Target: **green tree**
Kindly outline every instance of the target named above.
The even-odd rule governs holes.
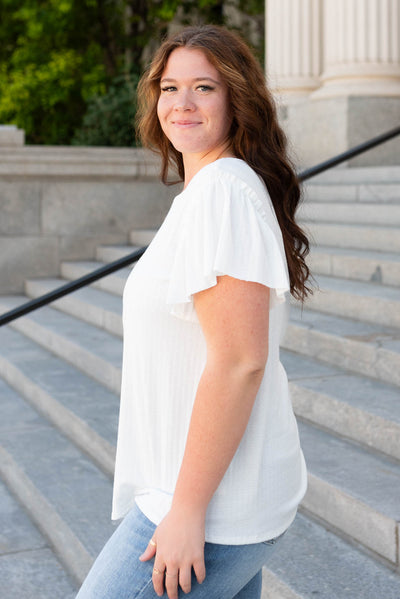
[[[106,94],[92,97],[88,104],[87,111],[83,118],[82,124],[76,132],[72,140],[72,145],[107,146],[134,146],[136,142],[136,136],[134,126],[134,120],[136,109],[136,89],[138,81],[138,75],[133,74],[129,76],[124,75],[114,79]]]
[[[26,131],[28,141],[32,143],[68,143],[75,128],[79,125],[89,97],[96,93],[105,92],[107,87],[107,73],[104,65],[102,48],[91,35],[84,34],[91,29],[92,2],[79,3],[74,0],[4,0],[1,4],[0,27],[1,52],[0,57],[0,122],[17,124]]]

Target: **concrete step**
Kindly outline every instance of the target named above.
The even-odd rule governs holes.
[[[393,328],[356,321],[311,310],[292,307],[291,312],[291,319],[283,342],[282,347],[302,355],[318,359],[322,361],[386,383],[400,386],[400,330]]]
[[[390,286],[385,286],[330,277],[321,275],[316,278],[320,288],[307,301],[307,307],[324,312],[373,323],[379,323],[389,326],[400,327],[400,295],[398,290]],[[59,306],[69,313],[118,335],[122,334],[121,320],[119,315],[120,309],[118,301],[114,301],[108,294],[103,296],[91,288],[85,288],[55,302],[54,306]],[[27,280],[25,290],[29,297],[36,297],[62,285],[64,281],[60,279],[48,279],[44,280]],[[123,286],[122,277],[118,277],[118,289],[113,285],[113,295],[119,295]],[[400,259],[398,265],[400,277]]]
[[[310,310],[302,310],[292,306],[292,316],[284,342],[283,347],[310,357],[314,357],[360,374],[373,377],[383,382],[396,385],[400,385],[400,333],[398,329],[361,322]],[[15,321],[13,326],[43,344],[51,343],[58,355],[77,365],[84,364],[92,376],[117,393],[120,377],[120,353],[115,344],[107,335],[90,325],[79,323],[72,318],[49,308],[43,308],[38,312]],[[0,304],[4,310],[23,302],[23,298],[11,298],[1,297]],[[103,355],[106,350],[101,344],[107,344],[107,352],[113,352],[112,365],[107,366]],[[87,313],[93,312],[97,318],[94,304],[88,303]],[[110,314],[109,323],[115,322],[119,317],[116,313]],[[92,295],[88,289],[81,295]],[[120,330],[120,324],[113,332],[117,334]],[[75,300],[69,299],[69,306]],[[99,302],[98,309],[103,310]],[[83,329],[83,325],[90,328]]]
[[[112,293],[116,295],[122,295],[126,280],[131,271],[131,267],[127,267],[119,270],[114,273],[103,278],[93,283],[92,287]],[[77,262],[62,262],[60,268],[61,276],[68,280],[73,280],[88,274],[105,265],[101,262],[89,261],[81,261]]]
[[[319,288],[307,300],[305,306],[309,309],[331,314],[384,326],[400,328],[400,289],[375,283],[355,281],[342,278],[319,275],[315,278]]]
[[[53,307],[106,331],[118,336],[122,337],[122,297],[91,287],[84,287],[52,303]],[[29,297],[34,298],[46,293],[63,285],[65,281],[61,279],[47,279],[41,280],[38,279],[25,281],[25,292]]]
[[[118,394],[120,390],[121,377],[122,345],[120,340],[106,332],[73,317],[48,307],[43,308],[16,320],[12,323],[11,327],[25,335],[29,338],[90,376],[110,390]],[[0,310],[4,312],[22,303],[27,298],[18,296],[0,297]]]
[[[63,360],[57,357],[25,336],[9,327],[1,327],[0,332],[0,377],[78,447],[90,457],[94,463],[106,473],[109,477],[113,477],[114,469],[119,407],[119,397]]]
[[[281,354],[281,360],[288,374],[291,397],[296,416],[330,432],[338,434],[400,461],[400,388],[350,373],[339,368],[324,364],[317,360],[305,357],[283,350]]]
[[[1,347],[9,347],[14,357],[11,367],[5,363],[10,361],[10,355],[4,350],[8,357],[0,359],[0,374],[5,373],[9,382],[25,393],[33,404],[44,412],[50,421],[54,421],[52,414],[55,402],[78,414],[79,419],[89,421],[88,431],[93,425],[98,435],[106,434],[109,439],[115,438],[118,407],[118,402],[114,400],[112,409],[107,403],[108,394],[103,398],[96,393],[96,386],[85,377],[74,372],[68,365],[64,365],[56,358],[51,358],[46,351],[40,348],[35,348],[34,344],[6,326],[3,331]],[[313,431],[311,442],[303,443],[310,470],[310,491],[303,505],[343,532],[350,531],[354,537],[359,529],[359,523],[354,521],[360,510],[361,503],[362,518],[368,515],[372,508],[356,497],[337,488],[337,481],[326,481],[326,476],[322,476],[310,462],[308,453],[310,448],[317,448],[319,431]],[[390,515],[383,514],[373,505],[378,515],[374,515],[371,531],[376,534],[376,528],[381,526],[386,536],[378,535],[379,543],[375,540],[375,534],[357,540],[380,553],[387,559],[393,559],[393,550],[387,548],[387,537],[390,537],[392,521]],[[37,387],[39,382],[45,394],[53,399],[53,406],[44,397],[38,397]],[[364,452],[358,448],[358,463],[363,460],[371,464],[371,457],[360,457]],[[332,500],[327,509],[321,514],[321,505],[325,506],[326,493]],[[381,466],[381,470],[387,472],[390,467],[392,476],[397,469],[389,463],[389,466]],[[111,432],[109,424],[104,434],[105,421],[111,419],[115,423]],[[346,463],[354,463],[354,448],[351,455],[347,452]],[[317,455],[327,443],[325,438],[319,442],[320,451],[315,451]],[[336,442],[335,454],[341,463],[343,456],[338,454]],[[374,470],[369,470],[370,481],[374,481]],[[37,369],[38,363],[46,363],[46,368]],[[378,482],[379,488],[383,489],[382,477]],[[351,510],[355,501],[357,505],[357,510]],[[80,446],[85,449],[81,440]],[[64,424],[68,429],[68,421]],[[14,420],[20,422],[19,418]]]
[[[385,457],[376,455],[346,440],[336,437],[305,423],[299,423],[301,442],[309,473],[309,488],[301,505],[315,516],[327,522],[330,526],[360,543],[387,560],[394,566],[399,566],[399,554],[398,523],[400,519],[400,464],[389,460]]]
[[[372,182],[368,183],[360,181],[356,183],[346,182],[341,183],[338,181],[329,183],[319,183],[316,180],[306,183],[304,188],[304,202],[326,202],[327,204],[331,202],[343,203],[360,202],[367,203],[394,204],[400,202],[400,182],[389,182],[389,179],[384,182]]]
[[[137,250],[138,250],[143,246],[133,245],[108,245],[106,246],[102,245],[97,247],[96,254],[96,260],[107,263],[124,257]]]
[[[400,225],[400,184],[399,187],[399,203],[350,202],[329,202],[307,201],[301,204],[297,216],[300,221],[331,223],[337,223],[388,226],[392,227]]]
[[[351,167],[349,168],[345,165],[341,164],[324,172],[317,175],[310,180],[306,182],[306,186],[322,185],[327,186],[331,186],[335,185],[340,186],[349,184],[355,186],[361,185],[382,184],[400,184],[400,166],[383,166]]]
[[[323,223],[314,223],[307,221],[302,224],[310,238],[313,245],[328,246],[334,246],[340,248],[352,248],[364,250],[372,250],[381,252],[400,253],[400,237],[398,227],[383,227],[375,226]]]
[[[354,185],[365,184],[369,185],[373,183],[400,183],[400,166],[360,166],[348,168],[347,164],[339,164],[339,165],[315,176],[309,181],[307,181],[307,185],[321,184],[328,185],[338,185],[349,184]]]
[[[399,433],[398,396],[398,389],[345,372],[340,369],[326,366],[315,360],[284,352],[284,359],[291,381],[293,400],[298,414],[303,417],[390,455],[400,459],[400,447],[397,441]],[[48,368],[52,371],[59,373],[60,379],[55,379],[55,389],[51,389],[51,395],[57,394],[57,389],[63,389],[68,378],[76,384],[77,373],[69,366],[40,348],[34,353],[34,344],[30,342],[33,355],[33,374],[37,371],[34,388],[29,394],[35,396],[42,391],[40,385],[43,384],[40,373]],[[24,360],[27,350],[23,347],[30,341],[18,342],[19,334],[6,327],[0,333],[0,339],[5,352],[0,352],[3,362],[13,351],[17,359],[20,352]],[[96,406],[104,395],[106,404],[109,407],[111,403],[109,393],[88,378],[86,384],[84,375],[80,374],[79,386],[91,384],[85,394],[86,401],[96,396]],[[9,366],[3,368],[0,372],[11,385],[22,384],[24,378],[20,369],[14,373]],[[98,306],[93,302],[88,304],[87,314],[95,314]],[[113,395],[115,408],[113,422],[116,427],[117,401]],[[98,442],[90,455],[99,455]],[[108,471],[112,470],[112,458],[108,460]],[[27,396],[27,386],[22,385],[21,390]],[[74,429],[69,421],[66,428]],[[110,414],[107,414],[105,420],[110,422]],[[90,292],[95,290],[85,289],[85,294]],[[60,421],[67,423],[64,415]],[[35,355],[42,351],[40,359]],[[84,421],[89,416],[84,412]],[[90,413],[90,406],[85,403]],[[110,448],[107,455],[111,455]],[[365,405],[367,398],[369,403]],[[8,375],[9,369],[12,374]]]
[[[381,203],[400,202],[400,167],[384,167],[350,168],[340,166],[323,173],[304,183],[303,188],[305,201],[344,202],[352,202],[356,201]]]
[[[59,360],[55,358],[50,359],[45,350],[39,348],[35,351],[32,343],[26,340],[18,333],[5,326],[2,335],[2,347],[8,347],[16,354],[12,365],[9,353],[3,352],[7,355],[0,358],[0,367],[7,377],[8,382],[15,385],[17,389],[23,391],[30,399],[51,421],[60,426],[59,405],[65,408],[81,421],[90,422],[86,430],[79,430],[73,435],[67,433],[74,441],[77,436],[79,446],[89,454],[94,455],[93,446],[85,447],[85,433],[91,438],[90,429],[95,426],[95,437],[103,437],[104,433],[99,427],[99,413],[104,416],[101,405],[97,406],[97,396],[96,391],[86,378],[81,376],[77,378],[80,393],[71,404],[69,397],[67,407],[65,403],[67,397],[76,388],[74,375],[72,369],[67,366],[62,368]],[[342,497],[342,493],[326,480],[320,481],[311,467],[310,488],[317,498],[316,505],[321,506],[320,496],[328,488],[330,495]],[[349,524],[339,507],[335,503],[334,508],[338,513],[329,508],[324,518],[332,525],[340,529],[342,518],[346,525],[345,530],[349,529]],[[112,410],[114,426],[113,434],[115,440],[118,401],[114,401]],[[345,504],[345,512],[350,514],[348,504],[352,505],[353,500],[351,496]],[[96,397],[96,401],[87,403],[86,399],[88,395],[92,397]],[[373,542],[368,539],[360,539],[364,543],[369,547]],[[37,369],[38,363],[46,363],[46,368]],[[90,417],[90,411],[96,412],[96,418]],[[39,382],[44,392],[38,393]],[[111,409],[107,404],[108,397],[105,393],[106,408]],[[110,453],[103,452],[106,458],[110,459]],[[387,524],[388,517],[382,516],[383,520]],[[386,554],[387,559],[392,558],[392,553],[388,552],[389,558]],[[109,429],[107,441],[111,438]],[[74,381],[70,385],[64,381]],[[369,512],[367,506],[363,513]],[[58,372],[58,376],[54,377],[54,372]],[[57,416],[51,416],[55,410]],[[77,366],[82,367],[81,360]],[[353,528],[358,530],[357,523]],[[107,472],[107,466],[102,468]],[[325,367],[321,364],[322,372]],[[355,516],[350,516],[351,521]],[[76,330],[72,332],[76,335]]]
[[[92,562],[114,529],[110,521],[111,481],[85,456],[11,389],[4,389],[5,385],[2,381],[2,418],[0,426],[1,444],[1,456],[0,465],[2,478],[13,493],[24,506],[32,518],[51,544],[62,562],[78,583],[83,579]],[[99,521],[105,524],[99,527]]]
[[[0,528],[1,532],[0,555],[0,582],[1,596],[5,599],[16,597],[20,599],[31,599],[35,598],[50,599],[57,597],[67,599],[74,599],[76,592],[76,584],[64,569],[47,540],[32,523],[21,506],[9,492],[4,484],[0,481]]]
[[[34,516],[38,523],[51,538],[52,543],[68,567],[76,570],[75,575],[78,585],[83,578],[92,558],[86,554],[86,562],[83,566],[81,561],[82,555],[76,555],[76,544],[78,540],[76,534],[72,529],[71,520],[77,519],[76,529],[87,544],[100,545],[98,538],[93,542],[93,536],[107,538],[113,529],[108,523],[102,506],[101,513],[94,514],[95,532],[90,529],[90,521],[81,514],[82,507],[91,506],[94,511],[99,512],[100,493],[97,487],[95,507],[90,500],[81,506],[80,497],[85,493],[80,487],[76,491],[73,502],[69,502],[68,507],[58,496],[49,504],[39,489],[48,491],[50,487],[59,488],[58,495],[62,495],[66,482],[63,476],[64,472],[59,470],[61,460],[59,451],[54,452],[54,441],[52,454],[55,473],[49,468],[50,462],[47,454],[40,452],[40,457],[36,453],[37,438],[33,432],[29,430],[29,441],[34,441],[33,448],[36,457],[34,469],[32,464],[34,460],[30,460],[27,468],[23,458],[24,468],[7,452],[2,451],[2,473],[27,509],[36,508]],[[23,584],[22,598],[40,597],[44,598],[58,596],[72,599],[75,592],[73,584],[60,568],[51,551],[40,547],[44,543],[36,533],[32,541],[25,532],[34,530],[25,515],[23,542],[24,546],[30,545],[29,556],[24,555],[20,540],[15,538],[15,524],[12,531],[12,540],[14,547],[18,544],[19,555],[13,554],[10,569],[10,559],[2,557],[2,562],[7,568],[7,578],[2,586],[3,593],[8,588],[15,592],[18,587],[10,576],[10,570],[16,577],[33,569],[37,579],[30,576],[29,581],[20,579],[18,584]],[[264,576],[264,597],[279,599],[283,597],[300,598],[298,594],[289,588],[279,576],[268,571]],[[36,416],[28,411],[24,410],[25,418],[24,425],[29,419],[29,429],[33,428]],[[64,535],[54,534],[53,525],[58,516],[58,532]],[[358,560],[366,559],[350,547],[350,550]],[[46,469],[41,463],[45,454]],[[14,503],[13,510],[22,510]],[[11,400],[15,411],[15,396]],[[88,485],[86,470],[84,484]],[[45,483],[51,476],[51,485]],[[35,543],[40,544],[38,548],[32,547]],[[61,518],[60,513],[64,514],[65,520]],[[85,549],[82,544],[80,554]],[[45,575],[45,583],[40,579]],[[375,565],[373,572],[376,577],[376,569]],[[33,485],[32,478],[38,483]],[[11,593],[3,596],[15,596]],[[83,472],[77,471],[78,477]],[[293,528],[288,534],[293,535]],[[55,503],[59,512],[53,507]],[[43,469],[47,470],[43,477]]]
[[[340,368],[323,365],[319,361],[286,352],[283,352],[288,362],[288,370],[291,380],[292,392],[298,414],[327,428],[331,428],[330,423],[334,423],[332,430],[400,459],[400,445],[397,441],[400,436],[399,420],[400,416],[397,409],[399,393],[397,388],[344,371]],[[102,327],[114,334],[123,335],[120,319],[120,304],[115,296],[89,288],[85,288],[64,299],[56,301],[53,306],[69,314],[76,315],[90,324]],[[56,281],[50,282],[33,281],[28,284],[29,291],[33,287],[35,292],[31,295],[39,295],[60,284]],[[369,404],[365,405],[365,397],[370,397]],[[324,394],[324,388],[329,389]]]
[[[93,381],[9,327],[3,327],[0,331],[0,375],[15,391],[0,381],[2,398],[5,388],[14,403],[17,396],[15,390],[24,396],[35,409],[40,412],[76,444],[94,459],[93,436],[103,436],[110,444],[116,441],[119,400]],[[85,568],[77,571],[77,564],[72,558],[76,549],[77,537],[51,505],[52,524],[56,519],[64,534],[62,539],[42,523],[49,514],[49,503],[8,453],[3,451],[2,456],[5,469],[5,477],[28,511],[33,509],[32,517],[43,527],[68,568],[72,568],[76,579],[80,583],[92,559],[87,552],[83,553],[87,561]],[[35,555],[30,555],[27,566],[24,552],[17,557],[12,555],[11,570],[17,574],[25,572],[32,562],[41,575],[46,574],[46,584],[43,589],[43,596],[36,588],[35,577],[26,591],[32,594],[22,594],[22,598],[59,596],[72,599],[76,592],[72,589],[69,595],[67,585],[68,577],[56,561],[51,550],[46,546],[47,541],[40,537],[40,543]],[[268,597],[300,599],[298,595],[290,590],[285,583],[267,571],[264,575],[264,598],[268,588]],[[107,513],[105,517],[97,521],[97,529],[104,529],[104,538],[110,533],[109,517]],[[12,535],[13,548],[23,552],[17,530],[12,526]],[[8,516],[8,504],[2,496],[0,487],[1,516]],[[110,459],[101,448],[96,457],[97,462]],[[29,546],[30,554],[35,549],[27,534],[24,534],[24,544]],[[71,421],[69,414],[87,426],[82,430]],[[25,526],[29,531],[35,529],[25,515]],[[74,504],[79,504],[79,489]],[[9,561],[7,557],[2,560],[8,567]],[[112,480],[113,468],[107,473]],[[70,587],[74,590],[75,584],[71,580]],[[6,546],[4,551],[5,555],[10,547]],[[107,470],[107,462],[101,468]],[[0,559],[0,581],[2,573]],[[80,546],[81,552],[86,550]],[[8,588],[5,583],[2,588]]]
[[[320,599],[397,599],[400,595],[400,577],[383,565],[334,534],[302,514],[298,514],[294,523],[284,536],[280,546],[268,563],[268,569],[278,578],[282,580],[303,599],[310,599],[316,597]],[[278,599],[285,599],[286,595],[280,595]]]
[[[323,289],[302,313],[294,307],[282,360],[288,372],[295,411],[301,420],[300,431],[309,471],[309,489],[301,509],[307,517],[299,516],[264,575],[263,599],[304,599],[317,595],[322,598],[361,597],[368,599],[400,597],[400,577],[386,569],[385,563],[399,570],[398,515],[400,442],[400,330],[398,319],[398,291],[387,287],[400,285],[400,244],[397,223],[400,198],[400,169],[390,185],[386,169],[371,174],[369,169],[351,169],[306,187],[312,201],[303,209],[310,229],[315,230],[321,245],[312,249],[310,262]],[[110,535],[109,509],[117,423],[121,359],[121,295],[130,267],[54,303],[54,308],[44,308],[0,330],[0,374],[12,389],[4,423],[5,433],[0,467],[6,482],[40,526],[39,513],[47,513],[48,524],[43,533],[60,558],[77,581],[81,579],[102,541]],[[134,250],[132,246],[99,247],[96,261],[62,264],[62,276],[72,280]],[[80,509],[80,492],[76,481],[95,471],[83,500],[87,503],[90,492],[101,498],[95,514],[83,513],[74,528],[72,508]],[[47,281],[29,281],[25,289],[32,298],[64,282],[60,278]],[[149,243],[156,231],[132,231],[131,242],[140,247]],[[377,313],[385,312],[383,324],[353,321],[349,316],[368,320],[370,309],[379,305]],[[26,301],[25,297],[0,298],[0,311]],[[63,474],[66,468],[73,472],[50,489],[49,479]],[[41,414],[21,408],[22,397]],[[363,171],[367,178],[358,180],[355,170]],[[53,455],[61,467],[49,465]],[[20,408],[27,420],[18,418]],[[333,238],[339,247],[329,247]],[[365,282],[361,286],[349,278]]]
[[[4,485],[0,483],[0,491],[2,530],[2,552],[0,556],[0,580],[2,584],[2,597],[12,597],[21,586],[21,599],[60,597],[72,599],[97,553],[115,528],[109,521],[110,484],[98,477],[93,469],[61,436],[54,432],[13,390],[0,381],[1,395],[6,398],[4,415],[6,419],[0,429],[1,443],[0,450],[1,460],[0,473],[31,517],[43,531],[44,538],[36,529],[16,501],[12,498]],[[269,572],[264,573],[264,597],[279,599],[283,597],[301,599],[297,594],[289,589],[284,582]],[[31,454],[28,458],[20,451],[22,434]],[[75,581],[64,571],[54,554],[54,550],[74,577]],[[10,421],[19,423],[9,429]],[[73,471],[73,475],[69,472],[65,473],[68,468]]]
[[[264,566],[262,573],[262,588],[261,599],[303,599],[296,592],[285,584],[279,577],[274,574]]]
[[[134,245],[141,247],[149,245],[156,233],[157,229],[137,229],[131,231],[130,236],[130,242]]]
[[[400,286],[400,254],[388,253],[333,247],[313,246],[308,259],[308,263],[312,273],[362,281],[380,283],[391,286]]]

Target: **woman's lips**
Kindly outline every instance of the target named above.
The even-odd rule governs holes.
[[[200,122],[194,121],[175,121],[171,123],[178,128],[191,128],[196,126],[200,124]]]

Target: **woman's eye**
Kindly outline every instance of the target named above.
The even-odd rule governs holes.
[[[212,91],[214,88],[208,85],[199,85],[197,89],[201,90],[199,91],[204,91],[204,92],[208,91]]]
[[[214,87],[207,85],[200,85],[196,87],[196,90],[202,92],[207,92],[211,91],[215,88]],[[161,87],[161,92],[168,93],[177,91],[177,87],[175,86],[163,86],[165,87]]]

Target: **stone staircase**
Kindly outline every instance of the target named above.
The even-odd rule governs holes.
[[[281,356],[289,376],[292,396],[309,471],[309,488],[299,515],[264,573],[263,599],[348,599],[398,599],[400,595],[399,531],[400,513],[400,167],[357,169],[336,169],[309,182],[300,216],[315,241],[310,261],[319,289],[303,309],[295,304]],[[21,599],[72,599],[91,562],[113,530],[110,513],[121,368],[121,294],[129,269],[124,269],[0,329],[1,460],[0,513],[1,526],[0,595],[6,599],[17,596]],[[131,251],[133,247],[98,247],[97,261],[63,263],[60,279],[26,281],[26,296],[35,297]],[[26,301],[26,297],[0,296],[1,312]],[[153,231],[135,231],[130,242],[139,247],[149,242]]]

